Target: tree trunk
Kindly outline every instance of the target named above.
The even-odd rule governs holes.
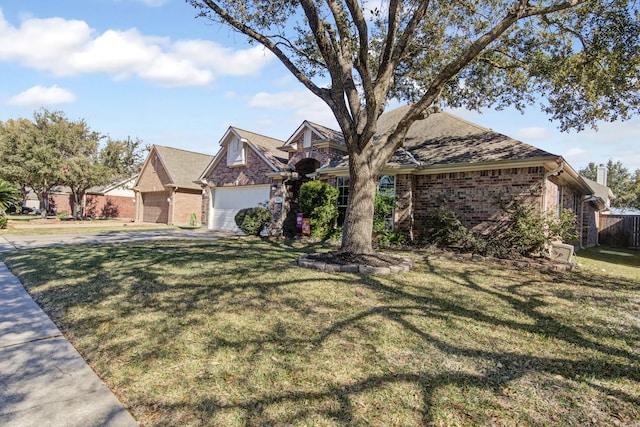
[[[350,253],[361,254],[373,253],[372,238],[375,196],[377,192],[377,179],[379,171],[372,168],[364,154],[351,154],[350,159],[350,175],[349,196],[343,228],[341,251]]]
[[[76,219],[80,219],[81,215],[83,214],[80,208],[81,208],[81,193],[78,191],[72,189],[73,201],[72,216]]]

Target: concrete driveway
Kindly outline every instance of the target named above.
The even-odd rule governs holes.
[[[208,240],[222,237],[235,235],[235,233],[214,231],[203,229],[189,230],[191,229],[156,229],[154,230],[120,231],[114,231],[92,232],[88,230],[87,233],[77,234],[69,234],[49,235],[45,234],[21,235],[0,235],[0,252],[8,250],[55,246],[71,244],[103,244],[123,242],[150,241],[148,240],[174,240],[179,239],[202,240]]]

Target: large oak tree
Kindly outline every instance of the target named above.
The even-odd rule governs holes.
[[[199,10],[199,16],[228,25],[271,51],[300,82],[331,108],[343,133],[349,154],[350,194],[344,225],[341,251],[353,253],[372,252],[371,235],[377,177],[390,157],[403,143],[406,133],[414,121],[443,106],[474,108],[514,106],[522,111],[527,105],[538,103],[565,130],[594,126],[598,120],[626,119],[639,111],[640,102],[638,10],[633,0],[512,0],[508,1],[438,0],[299,0],[186,0]],[[377,121],[391,98],[409,101],[412,106],[397,124],[383,133],[378,132]]]

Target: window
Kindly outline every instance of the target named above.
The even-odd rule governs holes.
[[[311,131],[307,129],[306,131],[305,129],[303,140],[303,147],[306,148],[307,148],[311,147]]]
[[[378,193],[384,195],[395,196],[395,176],[383,175],[379,177],[378,188]]]
[[[339,192],[337,202],[339,214],[338,219],[338,224],[343,225],[348,200],[350,179],[348,176],[340,176],[336,178],[336,186]],[[378,184],[378,194],[389,196],[395,200],[395,176],[383,175],[379,177]],[[388,220],[389,225],[388,230],[393,231],[395,209],[394,207]]]
[[[395,207],[395,176],[385,175],[379,176],[378,185],[378,194],[392,198],[394,203],[394,208],[392,209],[389,217],[387,217],[387,231],[393,231],[394,227]]]
[[[340,176],[337,177],[336,186],[339,192],[338,197],[337,204],[339,213],[338,218],[338,224],[341,225],[343,224],[348,200],[350,179],[350,177]]]
[[[227,165],[231,167],[234,166],[240,166],[245,165],[245,154],[244,145],[242,141],[238,138],[234,138],[228,143],[227,150]]]

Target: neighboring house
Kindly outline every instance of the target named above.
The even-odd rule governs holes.
[[[136,195],[133,188],[138,178],[138,174],[127,179],[111,185],[90,188],[85,194],[83,201],[85,216],[96,218],[108,218],[135,219],[136,205],[135,199]]]
[[[136,194],[136,221],[143,222],[174,224],[188,224],[192,213],[199,214],[202,208],[202,188],[195,182],[204,169],[210,162],[213,156],[157,145],[153,145],[146,159],[133,189]]]
[[[285,154],[277,149],[283,145],[283,141],[230,126],[219,142],[221,148],[208,165],[203,170],[198,179],[203,188],[202,223],[210,229],[234,231],[238,229],[235,223],[235,215],[242,208],[262,206],[271,208],[278,220],[282,209],[276,209],[276,200],[272,200],[275,190],[272,186],[274,182],[270,175],[280,173],[286,166]]]
[[[71,215],[73,211],[73,196],[69,187],[63,186],[57,186],[50,189],[49,194],[49,209],[53,212],[58,215],[65,215],[63,214]]]

